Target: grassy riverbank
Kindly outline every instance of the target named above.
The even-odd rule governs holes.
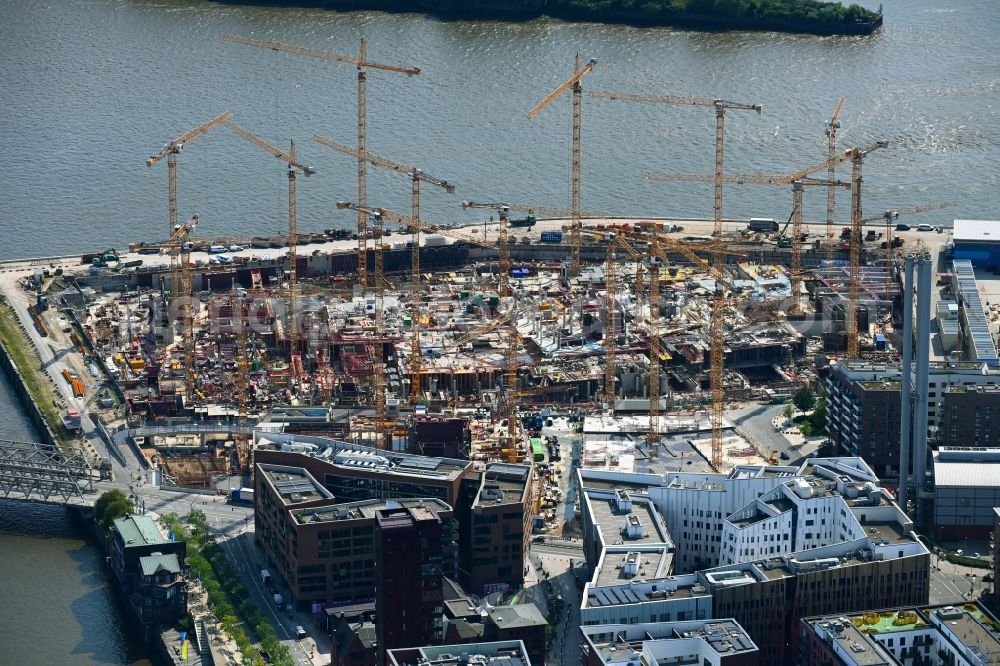
[[[20,321],[12,307],[3,302],[0,306],[0,338],[21,375],[24,383],[45,421],[58,439],[61,432],[61,418],[55,404],[58,397],[53,388],[47,374],[40,367],[40,361],[31,342],[21,327]]]

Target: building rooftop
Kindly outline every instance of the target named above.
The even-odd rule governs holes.
[[[125,516],[114,521],[114,527],[121,537],[125,547],[133,547],[164,543],[165,540],[153,520],[146,516]]]
[[[1000,487],[1000,450],[993,448],[955,447],[940,447],[938,451],[933,452],[933,462],[935,487]]]
[[[472,464],[469,460],[423,456],[378,449],[323,437],[263,432],[257,431],[255,435],[255,446],[259,449],[280,451],[320,459],[330,464],[347,469],[375,471],[381,474],[428,478],[453,481],[459,478]]]
[[[583,603],[583,607],[621,606],[655,600],[674,599],[684,599],[701,596],[710,596],[709,591],[697,581],[693,573],[681,576],[671,576],[655,581],[645,581],[633,580],[626,584],[621,584],[604,587],[587,587],[587,596]]]
[[[1000,242],[1000,221],[978,220],[954,219],[953,238],[955,243],[964,242]]]
[[[534,603],[511,605],[505,605],[492,607],[487,612],[488,619],[501,628],[525,627],[549,624]]]
[[[943,649],[958,657],[954,662],[958,666],[979,666],[983,664],[1000,663],[1000,635],[995,627],[995,621],[980,603],[968,603],[960,606],[949,605],[920,607],[906,607],[827,616],[803,618],[803,625],[815,632],[829,644],[847,666],[903,665],[887,642],[894,637],[899,641],[899,634],[918,633],[927,636],[930,654]]]
[[[490,642],[394,649],[387,651],[387,664],[391,666],[412,666],[433,664],[435,666],[531,666],[527,651],[522,641],[518,640]]]
[[[619,489],[614,491],[585,489],[583,494],[594,525],[598,528],[605,546],[622,546],[628,548],[644,545],[665,544],[671,551],[673,545],[659,512],[649,499],[624,489]]]
[[[173,553],[165,555],[161,553],[152,553],[149,555],[140,557],[139,561],[143,576],[153,576],[160,572],[174,573],[175,574],[181,573],[181,567],[177,555]]]
[[[411,511],[415,517],[421,518],[421,512],[425,511],[429,513],[434,512],[451,511],[451,507],[443,501],[435,498],[425,499],[367,500],[300,509],[291,512],[297,523],[302,524],[308,524],[345,521],[376,518],[379,512],[388,510],[407,509]]]
[[[605,549],[603,556],[592,577],[592,583],[598,587],[602,587],[627,583],[631,580],[652,580],[664,578],[672,573],[673,565],[673,552],[666,547],[657,545],[632,548],[632,543],[627,547],[613,547]]]
[[[268,484],[279,497],[282,504],[286,506],[325,499],[330,500],[334,499],[333,495],[314,479],[308,471],[302,468],[267,464],[261,464],[257,466],[263,480]]]
[[[659,656],[654,644],[667,641],[700,640],[712,651],[725,656],[756,651],[757,647],[745,630],[735,619],[713,619],[708,620],[650,623],[634,625],[616,624],[582,626],[584,639],[601,658],[602,663],[624,663],[632,661],[634,653],[647,651],[653,657]],[[604,636],[614,636],[609,640],[594,640]],[[657,659],[657,663],[665,663]]]
[[[487,466],[483,474],[482,484],[473,506],[485,506],[519,504],[523,502],[531,472],[531,468],[526,465],[503,463],[494,463]]]

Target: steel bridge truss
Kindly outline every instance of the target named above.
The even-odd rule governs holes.
[[[17,497],[67,502],[74,498],[83,499],[84,491],[93,493],[93,478],[91,465],[82,454],[64,452],[54,447],[35,443],[0,440],[0,494],[5,498]]]

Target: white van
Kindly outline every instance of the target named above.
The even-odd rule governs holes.
[[[209,247],[208,252],[211,254],[219,254],[224,253],[228,251],[225,246],[217,245],[213,245]]]

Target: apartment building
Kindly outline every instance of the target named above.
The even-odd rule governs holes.
[[[631,624],[594,625],[582,627],[582,666],[658,666],[662,664],[697,664],[705,666],[763,666],[757,647],[746,631],[733,618],[701,621]]]
[[[893,502],[891,495],[880,487],[879,479],[860,458],[809,459],[798,466],[742,465],[725,474],[687,474],[647,475],[579,470],[578,477],[582,493],[585,552],[594,572],[584,591],[580,618],[585,627],[601,624],[636,624],[733,618],[747,630],[760,651],[761,664],[791,663],[794,621],[806,614],[856,610],[878,599],[885,605],[926,603],[929,592],[929,551],[912,533],[912,522]]]
[[[1000,637],[995,629],[998,621],[984,606],[977,602],[955,606],[905,606],[848,614],[822,615],[802,618],[800,622],[800,651],[797,663],[803,666],[900,666],[914,664],[947,664],[951,666],[979,666],[1000,661]]]
[[[939,443],[944,446],[1000,447],[1000,386],[951,386],[944,391],[939,430]]]

